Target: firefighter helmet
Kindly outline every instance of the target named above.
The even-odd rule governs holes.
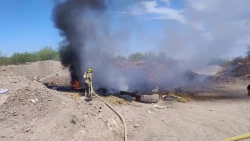
[[[92,72],[92,69],[88,69],[88,72]]]

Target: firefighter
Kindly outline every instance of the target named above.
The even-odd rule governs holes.
[[[85,101],[92,101],[92,93],[91,89],[93,88],[91,88],[92,82],[92,70],[90,69],[88,69],[87,74],[85,71],[84,75],[84,79],[85,93],[86,98]]]

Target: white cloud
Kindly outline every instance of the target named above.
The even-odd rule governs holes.
[[[182,50],[189,44],[193,47],[192,52],[189,56],[196,56],[195,59],[199,58],[209,58],[212,56],[219,56],[231,50],[236,49],[240,46],[245,46],[250,44],[250,11],[249,7],[250,3],[250,0],[243,0],[239,1],[233,0],[186,0],[181,10],[171,7],[171,1],[155,0],[145,1],[135,4],[133,8],[123,14],[142,17],[146,20],[152,20],[156,19],[167,20],[174,20],[189,28],[183,28],[179,25],[165,25],[161,28],[166,30],[165,35],[161,44],[163,48],[168,48],[172,54],[174,54],[170,48],[172,46],[175,50],[178,46]],[[167,6],[161,3],[164,2],[168,4]],[[173,36],[174,32],[177,35]],[[168,44],[168,47],[165,45]]]
[[[190,26],[196,29],[201,30],[203,29],[201,24],[198,22],[190,22],[186,20],[182,13],[183,13],[183,10],[177,10],[172,8],[166,7],[160,7],[156,0],[152,0],[154,1],[144,1],[136,4],[130,11],[126,12],[122,12],[121,14],[134,15],[153,14],[157,16],[151,16],[144,19],[148,20],[157,19],[174,20],[186,25]],[[170,1],[168,0],[161,0],[168,4],[170,4]]]

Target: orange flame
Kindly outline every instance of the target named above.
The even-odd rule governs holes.
[[[76,89],[80,89],[79,82],[76,80],[74,80],[72,86],[71,85],[72,88],[78,90]]]

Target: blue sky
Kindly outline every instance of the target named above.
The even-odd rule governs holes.
[[[36,51],[45,46],[57,47],[58,43],[61,39],[58,34],[58,32],[55,28],[51,20],[51,10],[54,4],[49,0],[27,0],[23,1],[15,0],[2,0],[0,3],[0,30],[2,34],[0,36],[0,41],[1,45],[0,50],[4,55],[10,55],[14,52]]]
[[[186,56],[190,56],[204,52],[218,49],[222,51],[215,55],[227,55],[235,56],[243,54],[245,50],[245,46],[250,43],[249,26],[250,21],[248,16],[241,16],[250,13],[246,3],[250,3],[249,1],[245,0],[241,4],[232,0],[171,0],[136,0],[120,1],[116,0],[110,8],[110,20],[108,23],[112,29],[119,29],[128,28],[130,36],[128,40],[131,52],[136,51],[145,51],[150,50],[165,51],[174,56],[181,56],[187,52],[193,52]],[[0,41],[1,45],[0,50],[3,55],[10,55],[14,52],[36,51],[46,46],[51,46],[56,49],[59,43],[62,39],[58,34],[58,30],[55,28],[51,19],[51,15],[53,4],[53,0],[27,0],[20,2],[20,0],[0,0],[0,30],[2,34],[0,34]],[[235,2],[240,9],[236,9],[232,15],[234,17],[230,17],[230,11]],[[185,46],[193,46],[194,51],[186,50]],[[207,46],[207,42],[213,45],[212,47],[199,47],[202,46]],[[181,49],[185,53],[179,53]],[[235,16],[240,17],[236,19]]]

